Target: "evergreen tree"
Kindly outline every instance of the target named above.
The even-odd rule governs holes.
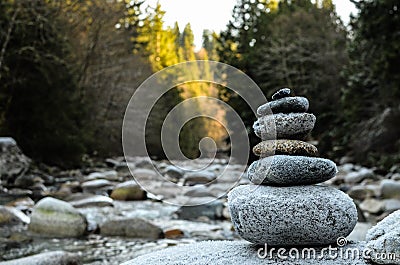
[[[234,16],[226,32],[221,33],[221,42],[231,41],[235,48],[226,58],[226,52],[219,53],[222,59],[233,60],[233,65],[246,72],[261,88],[268,97],[281,87],[291,87],[299,95],[306,95],[311,101],[310,111],[317,114],[318,120],[313,135],[318,139],[324,138],[323,144],[328,142],[328,146],[318,146],[322,154],[334,148],[330,145],[333,137],[332,133],[339,110],[336,105],[330,102],[340,102],[340,88],[344,81],[340,76],[340,71],[347,61],[345,50],[346,40],[346,30],[330,5],[325,1],[326,9],[322,3],[314,3],[310,0],[284,1],[279,1],[279,5],[271,2],[261,3],[243,0],[234,8]],[[239,112],[250,132],[255,117],[249,107],[239,98],[226,89],[221,89],[221,96]],[[252,144],[257,141],[252,134],[250,138]]]
[[[400,75],[398,68],[400,61],[398,34],[400,30],[400,21],[398,1],[390,0],[372,0],[370,1],[353,1],[359,11],[359,16],[351,18],[352,36],[349,42],[348,49],[350,60],[348,67],[343,72],[347,82],[342,94],[343,124],[341,132],[341,145],[347,147],[351,147],[354,158],[358,163],[375,166],[380,164],[389,167],[400,161],[399,153],[400,147],[399,130],[397,124],[400,114],[399,106],[400,98]]]

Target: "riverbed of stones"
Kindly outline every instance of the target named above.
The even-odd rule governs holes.
[[[207,240],[241,240],[233,228],[228,209],[226,196],[219,197],[238,185],[250,183],[241,170],[242,165],[230,166],[222,177],[218,177],[225,168],[228,161],[224,159],[215,159],[211,166],[201,171],[186,173],[176,166],[164,161],[153,162],[143,157],[126,158],[117,157],[91,163],[86,168],[64,171],[56,168],[32,166],[30,159],[24,156],[12,139],[0,138],[1,153],[0,158],[1,185],[0,200],[0,264],[12,264],[11,260],[28,257],[25,262],[20,260],[14,264],[31,264],[33,255],[43,253],[38,258],[44,260],[62,258],[68,260],[76,260],[84,264],[117,264],[144,254],[172,246]],[[400,168],[395,166],[387,170],[366,168],[347,162],[348,158],[343,158],[336,176],[324,183],[346,192],[354,200],[358,210],[358,224],[348,238],[357,241],[364,240],[368,229],[374,224],[400,208]],[[164,199],[173,200],[177,203],[189,200],[210,203],[193,207],[182,207],[161,202]],[[146,187],[151,186],[152,193],[146,192],[133,179],[131,174],[146,180]],[[186,162],[181,165],[186,168],[190,167],[197,168],[207,164],[208,160],[198,160],[192,165]],[[180,194],[179,185],[189,185],[195,187],[187,194]],[[158,183],[156,169],[171,182]],[[50,212],[56,212],[59,218],[56,222],[46,215]]]

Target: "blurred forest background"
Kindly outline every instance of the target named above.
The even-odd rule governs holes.
[[[146,1],[86,0],[49,1],[43,0],[2,0],[0,4],[0,135],[14,137],[27,155],[40,162],[66,167],[80,165],[84,154],[103,157],[122,154],[121,137],[122,119],[128,102],[135,89],[151,74],[176,63],[198,59],[219,61],[237,67],[251,77],[268,97],[279,88],[291,87],[296,94],[309,97],[311,110],[318,118],[311,139],[316,141],[321,154],[337,161],[346,156],[363,165],[387,167],[400,162],[400,25],[398,0],[366,0],[354,1],[359,14],[352,18],[349,27],[344,26],[330,0],[238,0],[226,29],[221,32],[204,31],[202,48],[195,52],[190,24],[166,27],[163,23],[164,12],[161,5],[147,6]],[[186,84],[167,93],[154,108],[148,123],[147,142],[150,153],[156,158],[163,158],[158,131],[166,115],[176,104],[189,97],[203,95],[218,97],[235,108],[248,128],[252,146],[258,141],[251,131],[252,124],[256,118],[244,101],[226,88],[208,84]],[[198,156],[198,141],[205,136],[212,136],[222,147],[227,134],[218,123],[204,119],[194,119],[184,127],[180,136],[182,151],[190,157]]]

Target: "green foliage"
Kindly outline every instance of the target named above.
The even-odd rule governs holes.
[[[14,136],[25,152],[38,160],[59,165],[71,165],[79,163],[84,150],[85,136],[79,128],[83,125],[79,122],[84,114],[84,109],[77,99],[77,84],[75,79],[73,66],[68,60],[70,53],[69,47],[64,41],[60,26],[64,22],[58,20],[55,16],[57,10],[42,1],[2,1],[0,7],[2,56],[1,57],[0,80],[2,106],[0,111],[3,118],[1,125],[1,134]]]

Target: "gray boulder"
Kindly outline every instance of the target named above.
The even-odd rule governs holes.
[[[367,243],[367,247],[372,251],[371,256],[372,261],[379,264],[400,264],[400,210],[391,214],[369,230],[366,237]]]
[[[85,233],[87,225],[86,218],[82,215],[69,203],[56,199],[50,197],[46,197],[38,202],[33,209],[31,217],[31,221],[28,227],[29,231],[30,231],[41,236],[50,237],[77,237],[81,236]]]
[[[304,248],[283,249],[278,256],[278,249],[273,250],[269,256],[269,254],[272,249],[264,246],[257,246],[241,241],[205,241],[196,243],[172,247],[159,251],[143,255],[120,265],[146,265],[150,264],[169,265],[187,265],[185,264],[198,265],[208,264],[217,265],[263,265],[267,264],[271,265],[276,264],[289,265],[287,264],[300,265],[365,265],[370,264],[363,260],[362,254],[365,248],[363,243],[353,244],[348,244],[342,248],[331,246],[331,254],[328,250],[328,247]],[[354,252],[356,254],[345,254]]]
[[[192,197],[189,202],[191,206],[182,206],[178,209],[177,214],[180,219],[193,220],[197,219],[200,217],[206,217],[212,220],[222,219],[223,215],[223,208],[224,206],[222,201],[215,198],[209,197]],[[195,205],[197,201],[199,204]]]
[[[320,183],[333,178],[338,171],[334,162],[328,159],[300,156],[276,155],[261,159],[252,163],[248,170],[247,175],[251,182],[255,184],[280,185],[284,186],[293,185],[300,185]]]
[[[16,141],[12,138],[8,137],[0,137],[0,182],[3,181],[3,184],[13,184],[15,178],[22,175],[26,173],[30,167],[31,161],[27,156],[25,156],[17,145]]]
[[[352,200],[344,193],[332,187],[319,186],[305,186],[277,187],[250,185],[244,185],[234,188],[228,195],[228,204],[235,229],[241,237],[250,242],[260,244],[266,243],[272,246],[296,246],[325,245],[335,243],[338,238],[348,236],[353,229],[357,222],[357,210]]]
[[[312,114],[308,113],[291,113],[287,114],[280,113],[261,117],[253,124],[254,133],[263,140],[278,139],[303,139],[314,127],[316,121],[316,117]]]
[[[18,259],[0,262],[1,265],[57,265],[77,265],[81,264],[80,259],[78,255],[63,251],[50,251],[52,252],[47,252]]]
[[[396,198],[400,199],[400,181],[390,180],[382,180],[380,184],[380,193],[382,198]]]
[[[122,236],[135,238],[139,238],[156,239],[163,238],[163,233],[162,229],[155,225],[143,219],[139,218],[122,218],[116,219],[108,220],[101,224],[100,225],[100,232],[102,235],[113,236]]]

